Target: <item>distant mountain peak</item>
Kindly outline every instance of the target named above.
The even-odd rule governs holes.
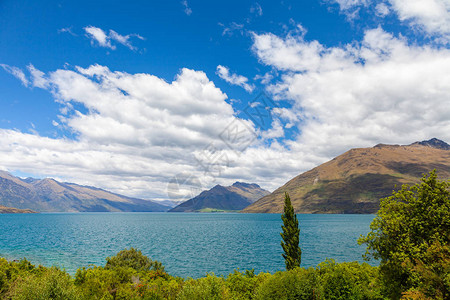
[[[0,205],[22,209],[30,209],[43,212],[56,211],[60,212],[91,211],[167,211],[170,207],[148,200],[132,198],[109,192],[98,188],[68,183],[63,183],[51,178],[38,179],[30,178],[23,179],[16,177],[5,171],[0,171]]]
[[[259,188],[261,187],[257,184],[253,183],[248,183],[236,181],[232,186],[236,187],[253,188]]]
[[[284,193],[288,191],[293,206],[297,213],[375,213],[379,208],[380,199],[391,195],[395,186],[400,187],[404,184],[412,185],[420,181],[422,176],[435,168],[440,179],[450,178],[450,145],[438,139],[434,138],[426,141],[418,142],[408,145],[392,145],[380,144],[372,148],[357,148],[351,149],[333,159],[295,177],[269,195],[262,198],[245,208],[242,212],[259,213],[283,213],[284,201]]]
[[[424,146],[431,147],[436,149],[445,150],[450,150],[450,145],[443,141],[439,139],[435,138],[431,138],[430,140],[418,141],[408,145],[389,144],[385,144],[381,143],[374,146],[373,148],[384,148],[395,147],[414,146]]]
[[[450,150],[450,145],[443,141],[436,138],[432,138],[432,139],[414,143],[411,145],[419,145],[431,147],[438,149],[445,150]]]
[[[186,212],[219,211],[237,211],[242,209],[269,193],[268,191],[261,189],[259,185],[241,182],[236,182],[231,186],[227,186],[217,185],[209,190],[202,191],[199,195],[187,201],[180,204],[171,210],[171,212]]]

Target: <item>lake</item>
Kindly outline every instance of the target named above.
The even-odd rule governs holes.
[[[208,272],[225,275],[238,268],[242,270],[254,268],[256,273],[263,271],[273,272],[284,269],[280,235],[282,222],[279,214],[202,213],[42,213],[40,214],[0,214],[0,256],[11,260],[25,257],[33,263],[48,266],[54,265],[65,268],[69,273],[74,274],[77,268],[92,264],[104,266],[106,257],[115,255],[120,250],[131,247],[137,248],[152,259],[162,262],[169,274],[184,277],[202,277]],[[365,246],[358,246],[356,241],[359,236],[367,233],[374,215],[320,215],[300,214],[299,219],[303,267],[315,266],[327,258],[332,258],[339,262],[350,261],[361,261]]]

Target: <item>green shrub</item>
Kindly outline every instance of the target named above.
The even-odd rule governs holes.
[[[41,273],[46,269],[41,266],[37,267],[37,268],[33,265],[27,260],[23,259],[19,261],[15,261],[9,262],[4,258],[0,258],[0,299],[3,299],[5,294],[8,292],[11,286],[19,276],[26,276],[29,274],[39,274]]]
[[[120,278],[118,273],[112,270],[107,270],[101,267],[93,267],[87,268],[78,269],[76,273],[74,282],[77,287],[82,291],[83,296],[87,299],[112,299],[117,292],[119,285],[123,284],[124,280],[123,278]]]
[[[71,278],[67,273],[56,268],[52,267],[46,269],[40,274],[29,273],[24,276],[22,275],[17,278],[11,287],[8,297],[14,300],[27,300],[31,299],[36,300],[59,299],[63,300],[82,299],[79,291],[75,287]]]
[[[231,298],[236,300],[253,299],[255,294],[256,289],[266,277],[264,273],[262,273],[255,277],[254,270],[248,270],[243,273],[239,272],[238,270],[234,270],[234,272],[229,274],[226,279],[226,285],[229,289]],[[271,274],[265,274],[269,276]]]
[[[317,270],[319,278],[320,290],[321,299],[339,299],[346,300],[369,299],[382,299],[378,276],[378,269],[365,263],[361,264],[357,262],[343,263],[337,263],[333,260],[327,260],[318,265]]]
[[[114,269],[120,267],[131,268],[137,271],[142,271],[157,270],[164,271],[164,267],[161,263],[157,261],[153,261],[146,256],[142,254],[142,252],[133,248],[129,248],[131,249],[126,249],[119,252],[114,256],[106,258],[107,262],[104,269]]]
[[[317,299],[317,278],[315,270],[311,268],[307,269],[301,268],[296,268],[292,270],[283,272],[278,272],[266,279],[257,289],[255,299],[283,299],[287,300],[294,299]]]
[[[230,299],[228,287],[227,289],[224,278],[215,276],[214,274],[209,274],[204,278],[186,280],[177,298],[181,300],[202,300],[206,299],[211,300]]]

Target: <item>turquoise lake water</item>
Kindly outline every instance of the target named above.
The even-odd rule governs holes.
[[[91,264],[104,265],[106,257],[114,255],[124,248],[135,247],[151,258],[162,262],[169,274],[184,277],[202,277],[208,272],[225,275],[237,268],[241,270],[254,268],[257,273],[264,271],[273,272],[284,269],[280,234],[282,221],[279,214],[199,213],[43,213],[41,214],[0,214],[0,256],[11,260],[25,257],[35,264],[64,267],[69,273],[74,274],[77,268]],[[300,226],[300,240],[302,252],[302,267],[314,266],[328,258],[332,258],[339,262],[350,261],[363,261],[361,257],[365,248],[357,245],[356,241],[360,234],[366,234],[374,215],[298,215]]]

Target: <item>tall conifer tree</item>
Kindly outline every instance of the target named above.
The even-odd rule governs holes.
[[[283,222],[281,237],[284,240],[280,243],[284,251],[282,255],[285,260],[286,269],[290,270],[300,266],[301,260],[301,250],[299,246],[299,236],[300,230],[298,226],[298,220],[293,207],[289,196],[287,192],[285,194],[284,212],[281,217]]]

